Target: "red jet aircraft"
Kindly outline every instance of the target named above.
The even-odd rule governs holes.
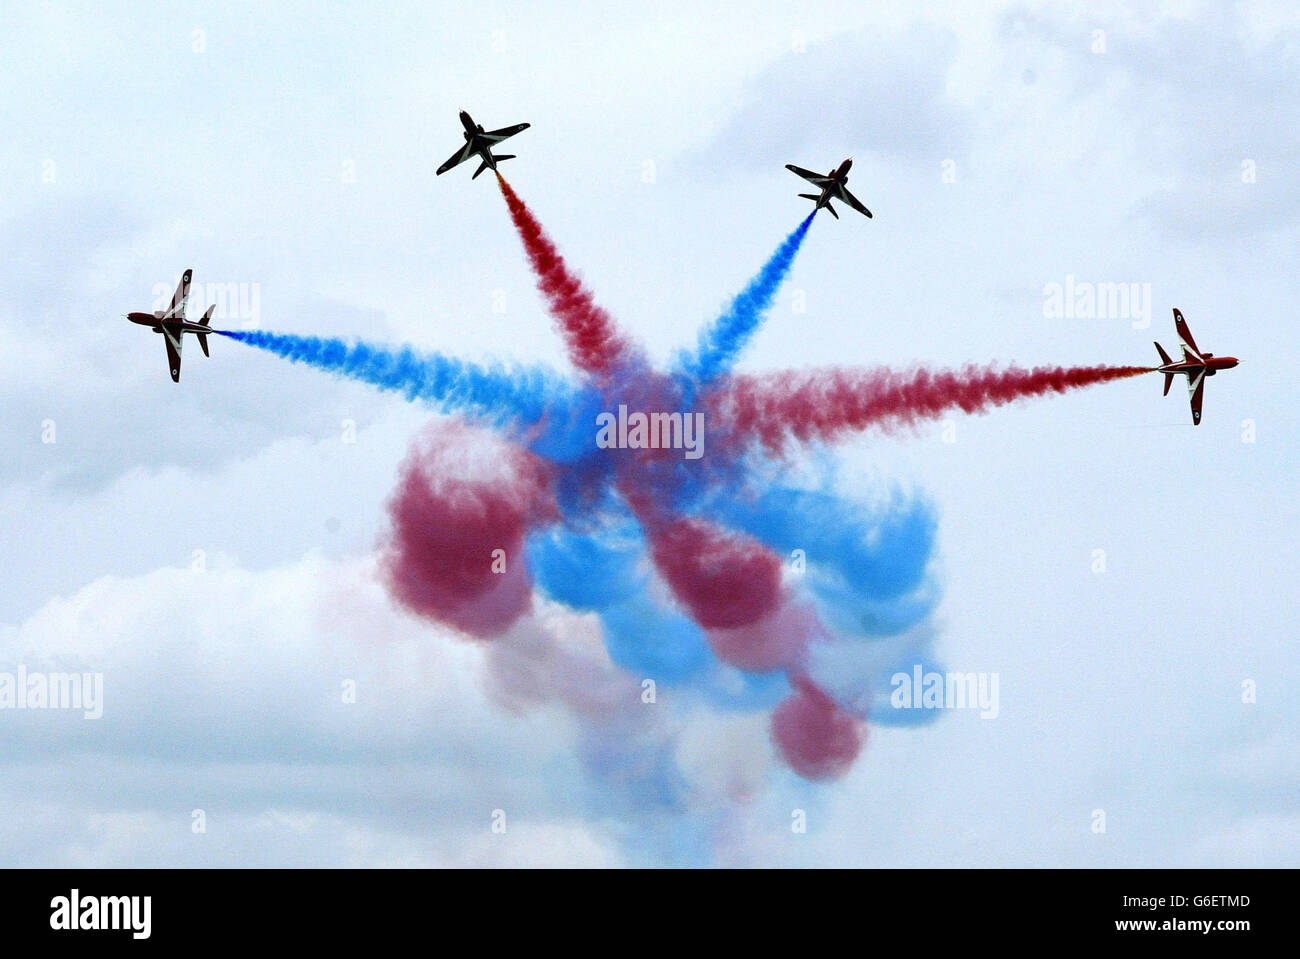
[[[1164,395],[1168,394],[1175,375],[1180,373],[1186,375],[1194,426],[1201,422],[1203,393],[1205,378],[1223,369],[1230,369],[1238,365],[1238,359],[1230,356],[1217,357],[1210,352],[1200,352],[1181,313],[1176,307],[1173,312],[1177,334],[1183,354],[1182,362],[1174,362],[1157,341],[1155,345],[1163,364],[1157,369],[1165,375]]]
[[[848,171],[852,165],[852,158],[843,161],[838,168],[823,176],[788,163],[785,167],[821,189],[820,194],[799,194],[800,197],[814,200],[816,209],[825,208],[838,220],[838,214],[831,204],[831,199],[838,199],[867,217],[872,218],[871,212],[847,190]]]
[[[195,323],[185,319],[185,308],[189,293],[192,271],[188,268],[182,276],[169,307],[166,311],[144,312],[132,312],[125,315],[131,322],[151,327],[153,331],[163,335],[167,353],[171,376],[174,382],[179,382],[183,336],[186,331],[195,334],[205,355],[209,355],[207,336],[211,331],[208,325],[216,304],[209,307],[199,322]]]

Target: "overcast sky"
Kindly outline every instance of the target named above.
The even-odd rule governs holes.
[[[914,5],[658,3],[619,13],[604,4],[262,4],[8,4],[0,15],[0,192],[0,667],[103,672],[104,718],[0,710],[0,863],[11,866],[543,864],[1281,866],[1300,863],[1297,436],[1293,349],[1300,232],[1300,17],[1289,4]],[[157,338],[125,321],[194,268],[197,301],[219,286],[235,290],[223,323],[407,343],[456,355],[568,367],[492,178],[432,172],[460,144],[459,108],[490,127],[530,121],[504,171],[619,323],[663,362],[727,301],[808,211],[786,162],[823,170],[853,156],[852,187],[876,219],[817,217],[774,312],[741,363],[749,371],[838,363],[1153,363],[1179,306],[1203,348],[1243,362],[1207,384],[1203,425],[1192,428],[1184,388],[1141,377],[891,436],[862,435],[834,450],[843,492],[869,500],[896,485],[923,492],[938,508],[939,651],[949,669],[999,674],[999,716],[955,712],[922,729],[869,728],[866,753],[840,782],[807,784],[773,762],[763,717],[664,700],[642,747],[659,742],[689,801],[669,808],[595,777],[583,757],[584,720],[552,703],[522,710],[493,688],[489,654],[398,611],[375,578],[374,557],[399,463],[430,410],[221,340],[208,360],[190,343],[180,385],[171,384]],[[1150,284],[1150,316],[1049,316],[1045,288],[1073,282]],[[556,608],[547,614],[598,650],[597,625]]]

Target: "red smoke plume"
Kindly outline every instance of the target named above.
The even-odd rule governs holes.
[[[704,628],[732,629],[753,624],[774,610],[781,598],[781,561],[775,554],[754,538],[729,531],[702,520],[692,518],[675,520],[659,528],[649,530],[652,559],[677,599],[687,608],[697,623]]]
[[[1069,390],[1149,372],[1147,367],[1043,367],[1034,369],[979,367],[971,365],[958,370],[934,370],[920,368],[905,372],[891,370],[830,368],[818,371],[790,371],[753,376],[737,376],[711,397],[708,419],[740,441],[756,438],[771,449],[779,449],[789,437],[800,441],[831,440],[844,433],[874,426],[889,428],[939,416],[953,408],[973,414],[1026,397]]]
[[[840,709],[829,696],[805,677],[800,676],[792,679],[796,690],[775,709],[771,722],[772,739],[785,761],[796,773],[810,780],[830,780],[842,775],[855,760],[863,745],[863,730],[853,716]]]
[[[380,563],[391,594],[413,613],[438,620],[480,639],[498,635],[530,608],[532,585],[523,554],[523,540],[530,527],[559,517],[544,467],[532,454],[511,445],[479,452],[481,463],[466,453],[475,438],[471,430],[459,424],[438,424],[408,456],[389,506],[392,527]]]
[[[571,272],[536,218],[499,173],[497,180],[538,281],[538,288],[546,298],[553,314],[558,318],[572,361],[585,372],[603,375],[631,356],[630,347],[618,333],[609,315],[599,306],[577,276]]]

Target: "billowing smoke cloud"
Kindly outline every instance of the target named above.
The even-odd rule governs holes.
[[[456,421],[433,423],[402,465],[398,486],[389,505],[393,528],[381,562],[392,594],[402,605],[419,615],[441,621],[475,638],[498,636],[531,608],[532,586],[523,557],[524,536],[530,527],[556,519],[557,509],[549,489],[548,470],[543,463],[521,448],[479,435]]]
[[[689,518],[676,521],[664,528],[651,531],[652,554],[656,565],[667,581],[675,596],[698,624],[706,629],[725,629],[752,625],[773,611],[780,599],[781,561],[756,539],[734,533],[703,520]]]
[[[796,691],[774,711],[772,724],[774,740],[789,766],[805,778],[816,780],[832,779],[842,775],[858,756],[865,737],[859,724],[824,692],[808,679],[799,677],[796,681]]]
[[[640,696],[663,685],[682,709],[699,702],[734,711],[770,711],[770,748],[798,775],[820,781],[844,774],[866,743],[866,723],[903,725],[932,721],[937,713],[890,708],[890,675],[935,666],[932,650],[939,590],[930,570],[937,521],[926,498],[896,490],[872,504],[851,501],[831,490],[831,476],[791,486],[785,461],[799,443],[819,444],[870,427],[898,428],[953,409],[973,413],[1024,398],[1145,373],[1141,367],[969,368],[955,371],[847,369],[736,377],[729,369],[761,322],[812,221],[805,218],[670,375],[654,371],[567,266],[537,220],[505,181],[497,178],[544,298],[583,380],[574,387],[538,371],[485,370],[442,357],[271,334],[236,334],[253,345],[478,416],[479,425],[440,420],[418,439],[401,470],[380,561],[388,591],[404,609],[487,644],[492,688],[513,709],[561,702],[582,722],[590,770],[630,803],[670,812],[687,801],[673,757],[677,737],[670,723],[648,717]],[[642,412],[704,412],[709,431],[708,454],[694,461],[675,448],[596,445],[596,414],[621,407]],[[577,645],[550,625],[554,608],[593,624],[591,642]],[[515,424],[503,436],[484,429],[495,420]]]

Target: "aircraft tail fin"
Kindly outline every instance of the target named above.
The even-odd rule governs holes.
[[[200,346],[205,356],[210,356],[208,342],[208,333],[197,333],[196,335]],[[216,304],[212,304],[208,308],[200,320],[200,326],[208,327],[213,313],[215,309]]]
[[[1167,396],[1170,390],[1175,374],[1173,373],[1165,373],[1165,375],[1163,395]]]
[[[482,161],[476,171],[471,178],[472,179],[476,178],[488,168],[488,165],[486,161]],[[517,155],[497,155],[493,154],[493,161],[498,163],[506,160],[515,158]]]
[[[1168,365],[1173,362],[1167,353],[1158,342],[1154,343],[1154,344],[1164,365]]]
[[[821,196],[814,194],[806,194],[800,193],[799,196],[814,201],[814,203],[819,203],[821,199]],[[831,202],[826,202],[825,207],[835,219],[840,219]]]

